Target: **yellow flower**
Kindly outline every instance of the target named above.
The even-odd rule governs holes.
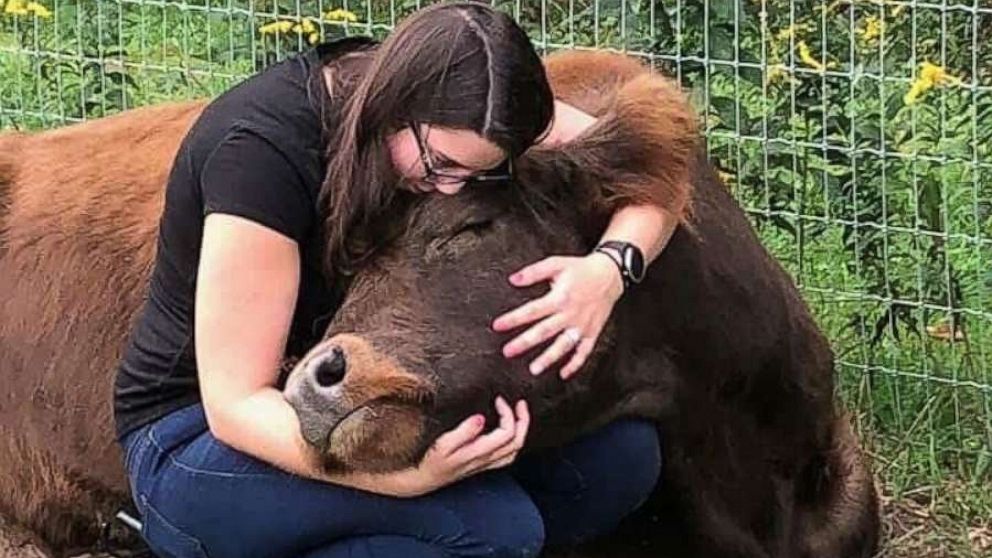
[[[331,21],[344,21],[353,23],[358,21],[358,18],[356,14],[350,11],[343,9],[335,9],[325,13],[324,18]]]
[[[823,11],[828,14],[829,14],[842,4],[851,3],[849,0],[835,0],[828,5],[823,6]]]
[[[45,18],[50,18],[53,14],[47,7],[37,2],[26,2],[23,0],[8,0],[4,8],[4,13],[14,15],[28,15],[33,14],[38,17]]]
[[[28,2],[25,9],[29,12],[33,12],[36,16],[44,18],[49,18],[52,16],[52,12],[47,8],[43,5],[37,2]]]
[[[784,41],[789,39],[795,35],[796,30],[794,25],[790,25],[780,30],[776,35],[776,39],[780,41]]]
[[[866,18],[864,27],[860,28],[856,31],[861,37],[863,41],[868,45],[880,37],[884,28],[884,22],[876,16],[871,16]]]
[[[274,22],[261,26],[259,30],[261,34],[285,34],[291,32],[305,37],[310,44],[316,44],[320,39],[320,32],[316,24],[309,18],[296,22],[289,20],[285,20]]]
[[[824,72],[827,67],[825,66],[818,60],[812,56],[809,46],[803,41],[799,41],[797,45],[799,52],[800,59],[803,63],[819,72]],[[829,64],[831,67],[833,64]]]
[[[307,40],[310,44],[314,44],[319,41],[320,36],[317,27],[311,19],[308,18],[293,26],[292,31],[302,35],[306,35]]]
[[[788,26],[780,30],[775,37],[778,41],[787,41],[792,38],[797,36],[804,31],[808,32],[812,29],[810,25],[797,23]]]
[[[307,34],[312,33],[316,31],[316,27],[312,21],[308,18],[298,23],[292,27],[292,31],[301,34]]]
[[[268,34],[289,33],[293,28],[293,22],[284,20],[270,23],[262,26],[258,30],[262,34]]]
[[[950,84],[960,85],[962,81],[961,79],[948,74],[944,68],[926,61],[922,63],[919,74],[904,97],[904,104],[909,105],[914,104],[922,94],[936,86]]]
[[[768,68],[766,83],[770,84],[781,78],[783,78],[787,75],[784,68],[779,65],[775,65]]]
[[[23,0],[9,0],[6,4],[4,9],[4,13],[15,15],[28,15],[28,11]]]

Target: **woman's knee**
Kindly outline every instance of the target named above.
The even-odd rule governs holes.
[[[509,475],[497,472],[466,479],[446,489],[436,500],[441,506],[436,525],[443,522],[448,526],[438,529],[428,541],[440,545],[453,557],[531,558],[539,555],[545,543],[545,532],[543,520],[537,507],[526,492]]]
[[[527,505],[508,510],[492,510],[484,513],[484,520],[493,524],[487,538],[488,546],[480,556],[499,558],[535,558],[540,555],[545,543],[545,531],[542,518],[536,507],[528,500]],[[500,515],[504,513],[517,513],[517,519],[510,521],[508,516]],[[473,553],[467,554],[455,554],[455,556],[477,556]]]
[[[559,450],[537,455],[520,464],[514,473],[538,504],[544,519],[548,543],[553,545],[577,543],[610,532],[626,516],[643,504],[651,495],[660,477],[661,455],[659,436],[653,423],[641,420],[621,420],[610,424]]]
[[[660,477],[662,462],[661,448],[657,425],[651,421],[636,419],[625,419],[611,424],[607,427],[603,443],[607,446],[612,458],[610,466],[622,471],[625,482],[619,484],[619,488],[624,488],[632,494],[631,499],[644,501],[654,489]]]
[[[589,459],[583,466],[588,480],[597,483],[592,489],[595,498],[610,501],[616,514],[625,515],[640,507],[651,495],[659,481],[662,464],[661,446],[656,423],[645,420],[625,419],[610,424],[602,432],[594,447],[585,449]]]

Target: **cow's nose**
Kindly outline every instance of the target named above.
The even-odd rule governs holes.
[[[346,372],[346,360],[343,350],[339,347],[334,347],[331,351],[323,354],[317,357],[318,360],[312,365],[314,380],[319,387],[327,388],[339,383],[343,380]]]

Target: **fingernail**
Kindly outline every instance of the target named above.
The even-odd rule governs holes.
[[[534,375],[539,375],[543,370],[543,369],[540,365],[536,363],[532,363],[530,366],[530,372]]]
[[[474,419],[474,425],[478,428],[483,426],[485,422],[485,420],[484,416],[480,415]]]

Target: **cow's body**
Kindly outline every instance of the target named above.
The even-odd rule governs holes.
[[[31,528],[50,549],[66,551],[95,542],[100,520],[110,520],[116,508],[127,501],[127,484],[123,474],[120,452],[113,439],[112,408],[112,377],[132,319],[142,301],[155,250],[155,237],[166,177],[182,136],[204,104],[199,102],[139,109],[108,118],[37,134],[3,135],[0,168],[0,330],[0,474],[0,513]]]

